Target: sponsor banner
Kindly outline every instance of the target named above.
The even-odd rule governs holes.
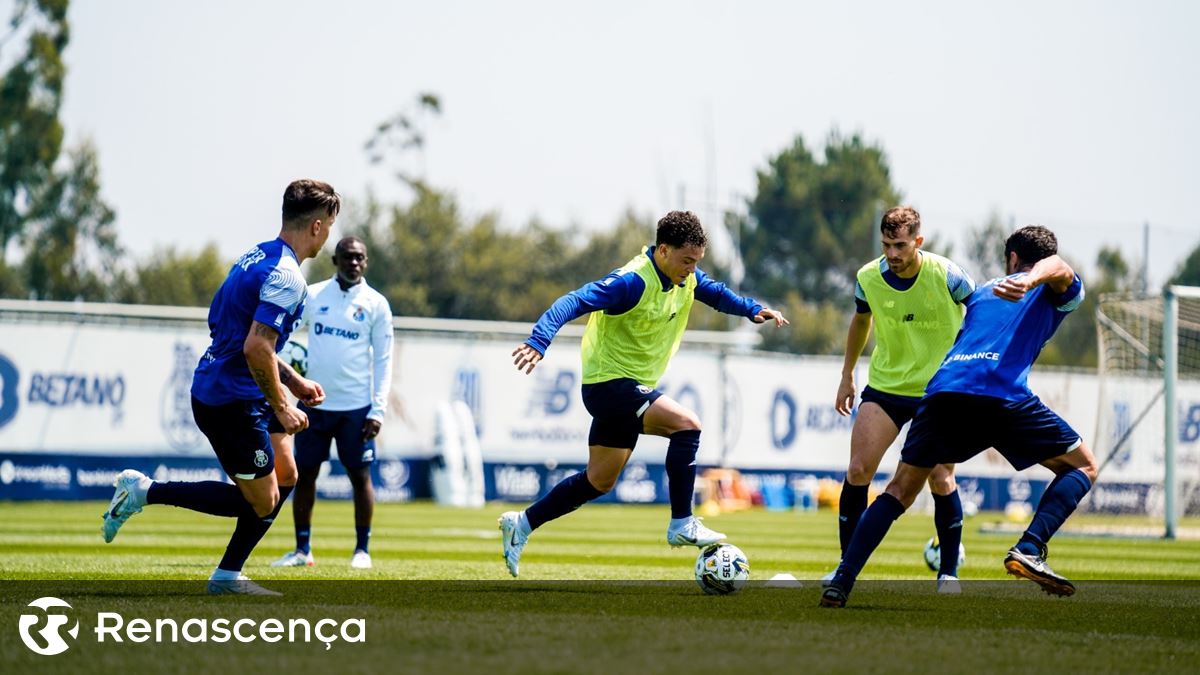
[[[31,453],[0,453],[0,500],[107,500],[113,495],[113,482],[117,473],[128,468],[139,470],[159,481],[230,481],[214,458],[204,459],[164,455],[146,456],[100,457],[90,455],[39,454]],[[379,502],[398,502],[430,497],[429,478],[429,462],[425,460],[382,459],[372,463],[371,468],[376,498]],[[350,482],[340,462],[327,462],[322,466],[317,485],[318,497],[324,499],[350,499],[352,495]]]
[[[118,327],[114,326],[19,323],[5,326],[5,344],[0,350],[0,449],[19,452],[61,452],[111,455],[169,453],[179,456],[210,456],[211,451],[192,419],[189,393],[193,369],[208,343],[207,331],[201,328]]]
[[[581,402],[581,367],[578,343],[568,341],[552,346],[532,374],[525,374],[512,366],[513,343],[459,339],[401,338],[397,341],[393,391],[395,409],[403,409],[403,420],[389,420],[389,448],[403,456],[427,456],[435,444],[436,408],[439,402],[462,400],[472,409],[485,461],[586,463],[588,450],[588,434],[592,420]],[[723,444],[719,357],[714,353],[680,351],[657,388],[699,414],[704,426],[699,461],[718,462]],[[667,439],[643,435],[634,456],[660,462],[665,455]]]
[[[205,466],[215,466],[209,445],[192,420],[189,392],[193,368],[210,340],[202,323],[191,326],[143,324],[123,326],[12,321],[6,324],[0,352],[0,450],[10,455],[193,458]],[[462,335],[399,335],[396,341],[392,401],[377,446],[380,460],[403,460],[402,467],[422,466],[435,452],[437,404],[461,399],[472,409],[484,462],[539,466],[578,465],[587,462],[587,437],[592,420],[582,405],[579,342],[565,337],[554,345],[531,375],[517,371],[512,363],[513,342]],[[660,390],[697,413],[704,427],[698,463],[750,470],[845,472],[854,417],[841,417],[834,408],[842,359],[747,353],[725,354],[684,346],[659,384]],[[1160,484],[1163,472],[1162,407],[1157,380],[1113,377],[1102,382],[1093,374],[1034,370],[1029,380],[1035,392],[1078,431],[1102,460],[1115,447],[1102,482]],[[1200,475],[1200,382],[1182,381],[1179,387],[1179,475]],[[997,453],[988,450],[959,468],[962,475],[1008,477],[1013,470]],[[642,436],[632,460],[656,466],[665,458],[667,439]],[[904,430],[881,461],[885,472],[897,463]],[[324,481],[331,494],[345,491],[337,469]],[[866,383],[867,361],[861,360],[855,377],[860,388]],[[38,479],[49,490],[63,482],[48,474]],[[1035,468],[1028,473],[1030,480],[1048,480],[1048,472]],[[1102,383],[1111,409],[1099,415]],[[1126,432],[1143,418],[1136,434]]]

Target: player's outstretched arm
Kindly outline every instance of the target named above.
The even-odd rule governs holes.
[[[835,406],[838,413],[844,416],[850,415],[853,410],[856,390],[853,378],[854,369],[869,337],[872,323],[872,314],[868,312],[856,312],[851,321],[848,331],[841,380],[838,388]]]
[[[280,379],[279,361],[275,352],[275,346],[279,333],[266,324],[254,321],[243,345],[243,351],[251,375],[287,433],[294,434],[307,427],[308,420],[305,414],[289,402]]]
[[[556,334],[566,323],[591,312],[604,310],[614,314],[626,312],[635,307],[646,287],[640,276],[635,273],[617,270],[601,280],[590,283],[559,298],[544,312],[535,325],[529,338],[512,352],[514,363],[518,369],[530,373],[542,358]]]

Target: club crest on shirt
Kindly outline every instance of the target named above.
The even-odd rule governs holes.
[[[352,316],[353,320],[360,322],[365,321],[366,316],[365,311],[362,307],[355,307],[355,310]]]
[[[262,468],[266,466],[268,462],[268,458],[266,453],[260,449],[255,451],[254,461],[255,467]]]

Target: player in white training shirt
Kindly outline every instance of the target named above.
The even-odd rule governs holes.
[[[350,566],[357,568],[372,567],[368,550],[374,499],[370,470],[375,457],[375,439],[382,426],[391,385],[393,329],[391,307],[384,296],[369,286],[363,278],[368,259],[365,244],[357,237],[347,237],[338,242],[332,259],[338,271],[333,278],[310,286],[302,323],[308,327],[308,378],[321,384],[326,394],[325,402],[313,409],[303,408],[309,417],[309,429],[296,437],[295,454],[299,472],[293,503],[297,547],[273,564],[277,566],[310,566],[315,563],[311,550],[311,518],[320,466],[330,457],[331,442],[336,440],[338,458],[351,480],[355,509],[356,543]]]

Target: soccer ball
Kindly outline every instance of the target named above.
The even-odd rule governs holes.
[[[941,550],[938,538],[935,536],[926,543],[924,550],[924,559],[929,569],[935,572],[939,571],[941,559]],[[958,554],[958,566],[962,566],[965,562],[966,557],[965,548],[960,542]]]
[[[697,583],[707,594],[722,595],[733,593],[740,589],[750,577],[750,567],[746,556],[738,547],[725,543],[712,545],[700,551],[695,564],[695,575]]]
[[[307,372],[307,361],[308,355],[307,348],[303,345],[297,342],[289,340],[279,352],[279,357],[301,376],[305,376]]]

